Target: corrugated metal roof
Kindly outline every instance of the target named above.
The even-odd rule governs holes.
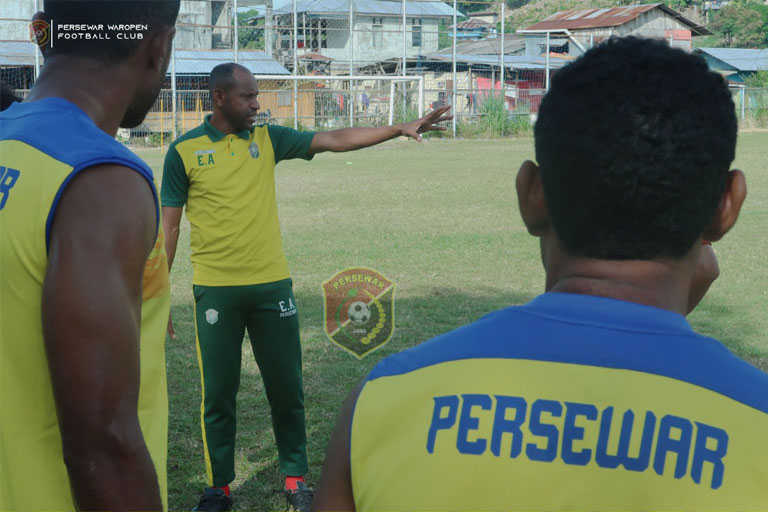
[[[492,37],[473,41],[461,42],[457,42],[456,46],[458,54],[481,55],[499,54],[500,41],[498,37]],[[504,48],[505,54],[513,54],[521,52],[525,47],[525,39],[513,34],[505,34],[504,43]],[[440,50],[435,53],[441,53],[450,52],[450,47]]]
[[[546,18],[542,21],[526,28],[526,30],[552,30],[563,29],[572,30],[611,27],[619,26],[634,20],[642,14],[657,8],[691,28],[693,33],[699,35],[711,34],[705,27],[686,18],[676,11],[661,3],[654,3],[621,7],[581,9],[574,9],[558,12]]]
[[[739,71],[751,71],[768,70],[768,49],[759,50],[755,49],[721,48],[699,48],[696,52],[705,53],[723,62]]]
[[[546,69],[546,61],[545,57],[537,57],[504,55],[504,66],[511,69]],[[498,66],[499,62],[499,55],[491,55],[458,54],[456,56],[457,62],[469,64],[482,64],[492,66]],[[565,59],[554,57],[550,59],[550,69],[558,69],[566,65],[572,59]],[[448,62],[452,61],[451,53],[439,53],[429,56],[430,59]]]
[[[11,42],[0,42],[0,65],[11,66],[34,66],[36,47],[32,42],[26,41],[15,41]]]
[[[212,50],[206,51],[184,50],[175,50],[175,70],[177,75],[198,74],[208,74],[216,65],[235,61],[233,50]],[[242,51],[238,51],[238,62],[255,74],[291,74],[283,66],[263,52],[257,51]],[[170,66],[168,73],[170,75]]]
[[[493,26],[491,24],[478,19],[471,19],[464,21],[457,24],[457,30],[474,30],[489,29]]]
[[[297,12],[312,14],[348,14],[350,7],[350,1],[353,1],[353,9],[355,13],[362,14],[389,15],[396,16],[401,14],[401,2],[389,0],[304,0],[297,2]],[[406,6],[406,16],[415,17],[452,17],[453,13],[452,7],[442,2],[428,1],[429,2],[407,1]],[[291,14],[291,5],[275,10],[274,15]],[[457,10],[459,17],[464,15]]]

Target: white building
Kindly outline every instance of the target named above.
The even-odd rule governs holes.
[[[332,59],[332,69],[336,71],[347,71],[351,60],[355,70],[371,64],[402,56],[404,44],[402,28],[402,2],[395,0],[305,0],[297,3],[298,42],[299,54],[312,52]],[[452,20],[453,8],[442,2],[409,0],[406,4],[405,54],[408,59],[416,58],[432,53],[438,49],[438,30],[441,20]],[[278,33],[275,39],[276,53],[286,66],[291,66],[292,41],[290,28],[292,23],[291,9],[289,5],[274,11],[274,23]],[[352,29],[350,32],[350,7],[352,11]]]

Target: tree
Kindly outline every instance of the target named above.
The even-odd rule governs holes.
[[[719,36],[719,44],[727,47],[760,48],[768,47],[768,6],[756,0],[735,0],[719,11],[709,28]]]
[[[253,9],[246,12],[238,12],[237,16],[238,22],[238,41],[240,49],[264,49],[264,19],[257,19],[255,24],[248,23],[249,19],[256,18],[259,14],[258,10]]]

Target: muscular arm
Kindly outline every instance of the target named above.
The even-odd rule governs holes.
[[[81,511],[162,511],[162,506],[156,473],[141,433],[137,412],[139,385],[139,352],[141,305],[141,285],[146,259],[154,243],[156,230],[155,206],[148,183],[134,171],[119,166],[105,165],[82,171],[66,188],[56,210],[50,237],[48,266],[43,290],[42,315],[45,343],[62,439],[64,459],[76,505]]]
[[[399,136],[404,135],[401,125],[395,125],[375,128],[366,127],[354,128],[347,128],[324,132],[319,132],[315,134],[310,147],[310,153],[315,154],[327,151],[338,152],[343,152],[355,150],[375,145]]]
[[[162,214],[163,230],[165,234],[165,247],[167,255],[169,271],[172,267],[174,259],[178,241],[180,221],[183,208],[179,207],[164,207],[162,209]]]
[[[321,478],[316,495],[313,502],[312,512],[355,512],[355,507],[351,479],[350,456],[350,444],[351,422],[355,404],[363,385],[361,382],[350,394],[342,406],[335,428],[331,436],[327,450]]]
[[[451,107],[447,106],[436,110],[419,119],[409,123],[375,128],[364,127],[356,128],[348,128],[324,132],[319,132],[315,134],[311,143],[309,153],[315,154],[327,151],[338,152],[350,151],[375,145],[399,136],[407,136],[421,141],[421,134],[430,131],[441,131],[446,129],[435,124],[452,119],[452,116],[444,116]]]

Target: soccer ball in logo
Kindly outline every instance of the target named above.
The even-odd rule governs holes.
[[[370,319],[371,315],[368,305],[361,301],[356,301],[351,303],[348,309],[348,316],[352,323],[357,325],[361,325],[366,323]]]

